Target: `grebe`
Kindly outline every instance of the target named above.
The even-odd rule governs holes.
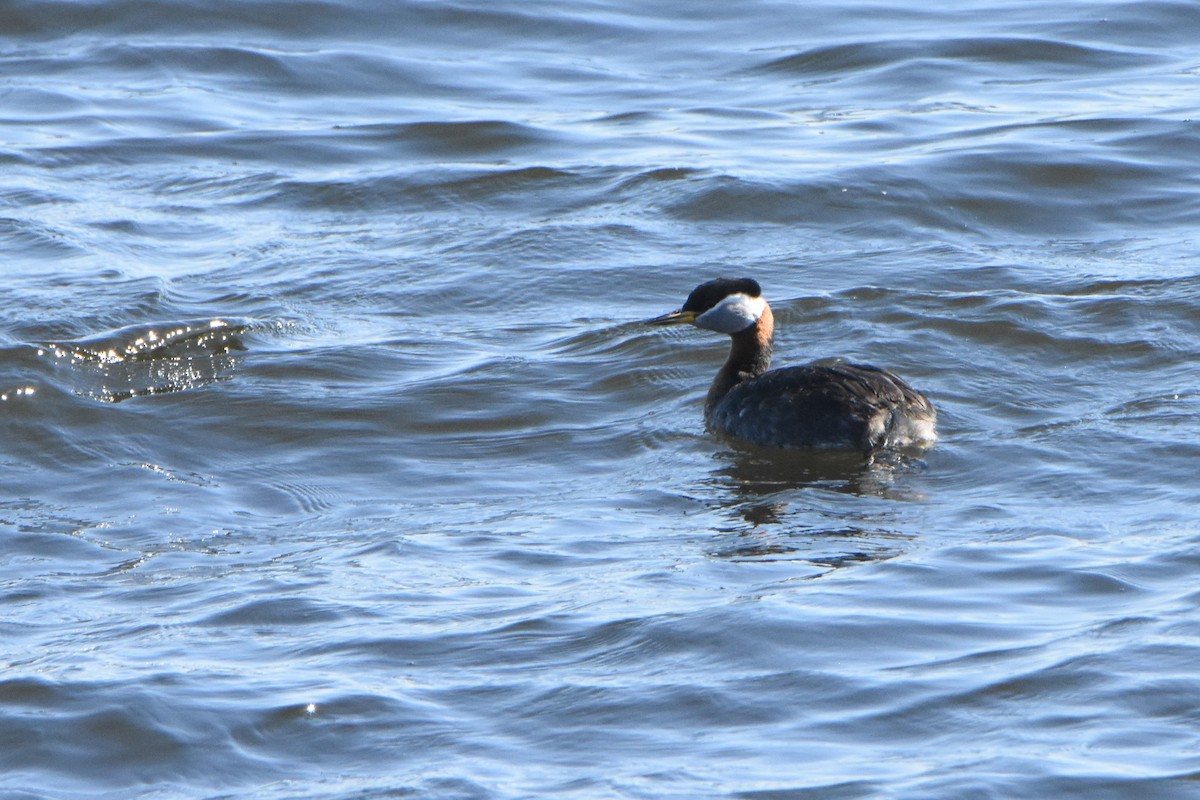
[[[680,310],[646,321],[652,325],[690,324],[731,336],[730,355],[713,381],[705,403],[705,420],[709,429],[753,444],[786,448],[855,448],[869,453],[886,448],[931,446],[936,439],[936,411],[928,399],[891,371],[863,364],[835,363],[787,367],[770,371],[774,324],[773,315],[755,279],[712,279],[693,290]]]

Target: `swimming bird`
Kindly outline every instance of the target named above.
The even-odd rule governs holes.
[[[936,412],[931,402],[892,371],[869,365],[840,362],[818,363],[770,370],[775,319],[758,283],[751,278],[720,278],[696,286],[680,309],[647,321],[651,325],[689,324],[731,336],[730,356],[714,378],[705,403],[705,423],[710,430],[758,445],[783,448],[860,449],[868,454],[890,448],[931,446],[936,439]]]

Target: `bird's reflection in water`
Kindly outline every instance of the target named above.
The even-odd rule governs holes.
[[[710,489],[720,489],[718,503],[730,517],[730,525],[717,531],[724,536],[712,553],[714,557],[742,561],[803,561],[822,569],[819,574],[846,566],[889,559],[903,552],[912,535],[896,529],[892,501],[921,500],[921,494],[905,478],[926,468],[918,453],[889,453],[868,458],[852,451],[802,451],[739,447],[715,454],[719,465],[709,476]]]

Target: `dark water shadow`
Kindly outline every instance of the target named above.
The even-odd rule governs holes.
[[[904,478],[927,468],[917,452],[882,453],[868,456],[856,451],[800,451],[738,446],[714,454],[718,463],[707,482],[719,492],[716,502],[728,516],[731,524],[716,531],[723,535],[719,546],[710,553],[713,557],[737,561],[804,561],[824,571],[892,558],[903,552],[913,537],[890,524],[892,502],[920,500],[922,495]]]
[[[867,455],[855,450],[791,450],[749,446],[740,444],[715,454],[719,464],[713,474],[724,480],[742,501],[749,501],[782,491],[816,487],[851,495],[870,496],[894,500],[913,499],[912,491],[897,483],[897,477],[926,469],[919,450],[884,452]]]

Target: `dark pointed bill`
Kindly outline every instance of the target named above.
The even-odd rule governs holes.
[[[650,325],[661,326],[692,323],[696,317],[695,311],[686,311],[681,309],[644,321],[644,324]]]

